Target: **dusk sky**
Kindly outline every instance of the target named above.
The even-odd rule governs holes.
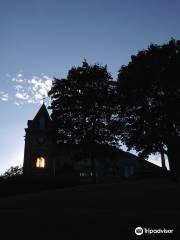
[[[108,69],[115,80],[117,76],[117,72],[122,65],[128,63],[132,54],[136,54],[139,50],[147,48],[150,43],[156,43],[160,44],[165,43],[172,37],[176,39],[180,39],[180,1],[174,0],[90,0],[0,0],[0,108],[1,112],[0,125],[0,173],[2,173],[11,166],[23,164],[24,138],[25,133],[24,129],[27,125],[27,120],[33,118],[40,106],[40,102],[47,92],[51,87],[51,78],[56,77],[61,78],[66,76],[69,69],[73,66],[77,66],[81,64],[84,58],[90,63],[108,64]]]

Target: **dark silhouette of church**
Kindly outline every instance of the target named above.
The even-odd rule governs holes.
[[[25,139],[24,160],[23,171],[25,175],[35,175],[39,174],[46,175],[54,175],[55,168],[53,156],[53,147],[54,145],[51,136],[51,120],[45,105],[43,104],[33,120],[28,120],[28,126],[25,130],[26,134]]]
[[[66,144],[62,145],[58,145],[53,141],[52,134],[52,121],[50,117],[46,107],[44,103],[43,103],[33,120],[28,120],[27,127],[25,130],[25,139],[24,158],[23,171],[24,175],[29,176],[38,176],[42,175],[49,176],[53,176],[67,172],[72,171],[79,175],[81,178],[92,177],[92,168],[90,158],[88,154],[83,152],[79,147]],[[136,156],[130,153],[126,152],[114,147],[106,146],[99,146],[96,156],[95,161],[96,176],[103,176],[112,175],[124,177],[128,177],[133,176],[138,173],[143,171],[159,171],[159,167],[151,163],[146,161],[142,161]]]

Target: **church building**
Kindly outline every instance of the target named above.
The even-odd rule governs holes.
[[[27,128],[25,128],[25,142],[24,155],[23,174],[26,176],[55,176],[59,174],[63,173],[67,171],[73,171],[77,174],[82,178],[91,177],[92,175],[92,165],[88,154],[84,154],[81,150],[75,146],[70,146],[66,144],[62,145],[58,145],[53,141],[52,134],[52,121],[50,117],[46,107],[44,103],[43,103],[33,120],[28,120],[27,124]],[[95,158],[95,173],[97,177],[105,176],[109,175],[114,176],[126,177],[125,178],[136,175],[137,174],[142,171],[159,171],[160,167],[157,166],[146,161],[140,161],[138,157],[130,153],[121,150],[117,148],[108,146],[99,146],[97,155]]]
[[[54,175],[55,168],[53,156],[53,148],[54,146],[53,142],[51,138],[51,120],[45,105],[43,104],[33,120],[28,120],[27,127],[26,129],[25,127],[25,139],[24,158],[23,173],[26,175],[31,175],[29,176],[36,175]]]

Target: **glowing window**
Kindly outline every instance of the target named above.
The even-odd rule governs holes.
[[[36,160],[36,167],[39,168],[44,168],[45,166],[45,158],[43,157],[38,157]]]

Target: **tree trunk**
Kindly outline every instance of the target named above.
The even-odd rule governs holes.
[[[170,172],[170,173],[172,177],[176,177],[177,175],[176,171],[176,167],[174,163],[175,161],[173,154],[168,151],[168,155],[167,153],[168,157],[169,164]]]
[[[165,160],[164,151],[162,148],[160,152],[161,158],[162,170],[165,171],[167,171]]]
[[[167,153],[169,164],[171,174],[176,177],[180,174],[180,154],[179,147],[177,142],[172,142],[166,147],[168,147],[167,152]]]

